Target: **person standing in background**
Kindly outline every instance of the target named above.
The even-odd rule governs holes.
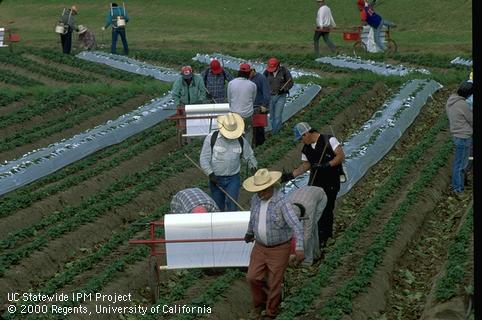
[[[265,114],[269,111],[270,95],[270,89],[269,84],[265,76],[261,73],[257,73],[253,67],[250,73],[249,78],[252,82],[256,84],[257,91],[254,103],[254,114]],[[253,146],[258,146],[263,144],[265,140],[265,128],[261,126],[259,127],[253,127]]]
[[[74,16],[76,16],[78,12],[78,8],[74,5],[69,9],[64,9],[63,13],[59,22],[63,23],[65,29],[63,34],[60,34],[62,49],[64,54],[70,54],[72,46],[72,34],[74,30],[79,31],[75,25],[75,21]]]
[[[256,85],[248,79],[251,71],[251,66],[246,63],[242,63],[239,68],[238,77],[229,82],[227,92],[229,107],[230,111],[239,114],[243,119],[245,124],[244,129],[245,136],[250,145],[252,145],[253,132],[252,121],[252,117],[254,110],[254,103],[257,91]]]
[[[469,96],[473,94],[473,84],[465,80],[459,87],[456,93],[450,95],[445,106],[449,121],[450,131],[453,136],[453,140],[455,147],[455,156],[452,168],[451,190],[456,193],[460,193],[464,191],[464,174],[468,164],[470,149],[472,143],[473,125],[473,114],[466,100]]]
[[[293,86],[293,80],[291,74],[287,68],[280,65],[279,59],[273,57],[268,60],[267,67],[263,74],[267,79],[270,86],[271,95],[269,108],[270,116],[270,120],[272,128],[272,133],[273,135],[279,132],[282,127],[282,116],[288,93]]]
[[[329,36],[331,29],[336,27],[336,24],[333,18],[330,8],[326,5],[324,0],[317,0],[319,7],[316,18],[316,27],[314,37],[314,50],[317,57],[320,55],[319,48],[319,41],[322,36],[325,43],[333,53],[336,53],[337,51],[335,44],[331,40]]]
[[[116,49],[117,39],[120,35],[125,55],[128,55],[128,45],[126,37],[126,25],[129,20],[129,17],[126,10],[123,6],[120,6],[116,3],[111,3],[111,7],[107,15],[106,20],[105,26],[101,27],[103,32],[107,27],[112,26],[112,38],[111,53],[116,55]]]
[[[207,99],[211,100],[215,103],[226,103],[226,85],[229,81],[233,80],[233,76],[228,71],[223,68],[218,60],[214,59],[210,63],[210,67],[205,70],[202,74],[202,76],[207,92]]]

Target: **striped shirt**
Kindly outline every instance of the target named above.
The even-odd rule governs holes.
[[[174,197],[171,203],[171,213],[191,213],[193,208],[200,205],[204,206],[208,212],[218,212],[220,211],[218,207],[212,198],[199,188],[190,188],[179,191]]]
[[[251,211],[247,234],[254,234],[256,241],[266,246],[274,246],[289,241],[293,236],[293,230],[296,237],[296,250],[303,250],[304,246],[303,241],[303,232],[302,225],[288,200],[279,190],[275,190],[274,193],[269,202],[266,214],[266,243],[262,242],[259,233],[258,235],[259,225],[259,221],[261,201],[257,194],[253,195],[251,202]]]

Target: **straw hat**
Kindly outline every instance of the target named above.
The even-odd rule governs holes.
[[[81,25],[79,25],[78,28],[79,29],[78,34],[82,34],[87,31],[87,28],[85,26]]]
[[[71,7],[71,12],[75,12],[76,15],[78,12],[78,10],[76,6],[74,5],[72,6]]]
[[[225,115],[221,115],[217,117],[217,121],[219,129],[220,134],[228,139],[237,139],[243,134],[245,125],[243,118],[239,114],[235,113],[229,113]]]
[[[243,183],[243,188],[249,192],[258,192],[266,189],[273,185],[281,178],[282,174],[280,171],[268,171],[268,169],[263,168],[256,171],[254,176],[247,178]]]

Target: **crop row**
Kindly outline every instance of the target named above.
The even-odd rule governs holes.
[[[382,262],[386,248],[394,241],[401,227],[403,219],[409,210],[418,200],[424,189],[430,183],[441,167],[446,165],[448,157],[452,150],[452,146],[448,138],[433,158],[431,162],[426,165],[420,173],[419,179],[415,182],[403,200],[392,213],[391,217],[366,251],[353,276],[340,288],[336,294],[325,301],[324,307],[320,310],[319,314],[322,318],[331,320],[340,319],[344,314],[352,312],[352,300],[369,285],[371,279],[378,265]]]
[[[0,217],[5,217],[20,209],[25,208],[35,202],[77,185],[82,182],[101,173],[116,167],[121,163],[130,159],[151,147],[164,141],[174,135],[173,123],[166,122],[161,125],[144,131],[140,134],[128,139],[122,143],[96,153],[92,156],[74,163],[74,164],[52,174],[11,194],[0,199]],[[97,162],[114,155],[109,161],[97,165]],[[115,155],[124,149],[128,149],[117,156]]]
[[[43,85],[43,84],[33,79],[23,76],[19,74],[6,69],[1,68],[3,69],[0,69],[0,82],[3,82],[7,84],[10,84],[18,86],[30,87],[34,86]]]
[[[0,88],[0,107],[3,107],[9,104],[19,100],[26,96],[26,92],[22,91],[17,91],[11,90],[7,88]]]
[[[81,70],[92,72],[97,74],[109,77],[113,79],[132,82],[132,81],[139,82],[144,82],[146,78],[142,76],[127,72],[111,68],[102,64],[94,63],[89,62],[75,57],[70,55],[60,55],[54,50],[45,48],[41,49],[37,48],[29,48],[28,52],[55,62],[67,65],[73,67],[77,68]]]
[[[69,215],[76,210],[88,209],[90,205],[98,205],[100,200],[107,196],[108,194],[120,191],[139,182],[136,180],[134,181],[128,176],[108,186],[106,190],[95,196],[91,200],[87,200],[85,203],[81,203],[78,207],[72,207],[65,209],[66,213],[59,212],[48,216],[36,223],[22,229],[9,233],[7,237],[0,241],[0,248],[5,249],[13,247],[20,241],[26,238],[33,236],[45,227],[49,227],[54,223],[72,216]],[[174,130],[167,130],[157,137],[163,140],[170,138],[174,132]],[[114,166],[119,162],[115,161],[127,157],[131,157],[131,152],[126,154],[122,155],[112,161],[108,161]],[[93,174],[98,173],[97,167],[94,167],[94,170],[88,171],[85,178],[80,176],[80,179],[85,179]],[[61,184],[60,187],[65,187],[63,186],[73,183],[68,180],[65,184]],[[47,196],[51,190],[46,190],[43,196]],[[149,141],[149,146],[156,142],[153,141]],[[59,190],[53,189],[54,193]],[[77,178],[73,181],[76,182]]]
[[[437,300],[442,302],[448,300],[457,294],[467,274],[467,270],[466,266],[470,255],[468,254],[473,234],[473,208],[470,209],[462,226],[448,248],[448,255],[446,264],[443,272],[443,276],[439,278],[436,284],[435,297]]]
[[[33,252],[45,246],[49,241],[57,238],[69,231],[73,230],[81,225],[91,221],[100,215],[116,207],[124,205],[135,198],[141,192],[154,187],[162,181],[167,178],[189,166],[189,162],[183,158],[183,153],[192,153],[195,145],[199,146],[199,142],[193,145],[183,147],[172,153],[155,163],[153,163],[146,169],[124,177],[113,183],[102,191],[84,201],[77,206],[67,206],[64,210],[56,212],[44,218],[38,222],[18,231],[10,235],[0,243],[2,248],[10,248],[14,246],[21,240],[26,238],[35,236],[35,239],[25,245],[3,254],[0,258],[0,273],[3,273],[6,268],[15,263],[28,256]],[[45,228],[42,235],[37,233]]]
[[[447,126],[447,120],[445,116],[441,116],[437,122],[417,145],[409,152],[405,156],[392,171],[393,172],[376,191],[359,212],[354,222],[344,232],[342,236],[338,238],[331,252],[326,255],[322,265],[316,275],[306,280],[303,285],[283,302],[280,319],[291,319],[296,315],[303,313],[313,301],[320,293],[322,288],[329,284],[329,278],[336,270],[342,258],[351,252],[358,239],[372,220],[378,213],[378,211],[387,200],[402,183],[402,179],[409,171],[413,165],[423,154],[426,149],[432,145],[433,140],[438,133]]]
[[[137,88],[119,88],[113,89],[111,95],[101,97],[97,100],[85,105],[83,105],[69,112],[60,114],[58,117],[42,123],[37,126],[30,128],[26,128],[0,140],[0,152],[6,151],[25,144],[30,143],[72,127],[88,119],[98,115],[103,112],[118,106],[139,94],[144,94],[146,90],[141,87]],[[156,90],[160,91],[161,86]]]
[[[260,154],[265,152],[266,154],[260,162],[259,167],[265,167],[269,164],[281,158],[289,150],[293,147],[292,142],[292,132],[291,127],[296,121],[300,121],[304,119],[310,119],[310,125],[315,128],[318,128],[330,122],[334,117],[334,116],[348,107],[367,91],[365,88],[361,87],[351,89],[348,95],[340,97],[347,88],[343,87],[336,92],[329,95],[320,101],[317,107],[312,107],[308,109],[300,116],[296,116],[285,125],[280,133],[272,137],[269,143],[264,144],[258,147],[256,151]],[[347,87],[349,87],[353,84],[348,82]]]
[[[55,68],[51,66],[45,66],[38,63],[34,61],[17,54],[5,53],[0,55],[0,61],[7,64],[16,66],[34,73],[50,78],[54,80],[67,82],[72,83],[78,83],[97,82],[98,79],[77,74]]]
[[[14,111],[8,114],[0,116],[0,128],[4,128],[10,125],[15,124],[19,124],[29,120],[35,116],[44,114],[44,113],[58,109],[64,108],[66,105],[71,104],[74,99],[77,98],[80,93],[67,90],[58,90],[41,98],[41,101],[36,101]]]

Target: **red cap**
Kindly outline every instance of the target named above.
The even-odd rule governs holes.
[[[279,64],[279,60],[273,57],[268,60],[267,69],[268,72],[273,72],[278,68]]]
[[[239,71],[246,72],[250,72],[251,70],[251,66],[247,63],[244,63],[240,64],[240,66]]]
[[[204,206],[200,205],[197,206],[192,209],[192,213],[206,213],[208,212],[206,208]]]
[[[220,62],[217,60],[215,59],[210,62],[210,67],[213,74],[220,74],[222,72],[222,68]]]
[[[189,66],[183,66],[181,70],[181,75],[182,75],[184,79],[190,79],[192,76],[192,68]]]

